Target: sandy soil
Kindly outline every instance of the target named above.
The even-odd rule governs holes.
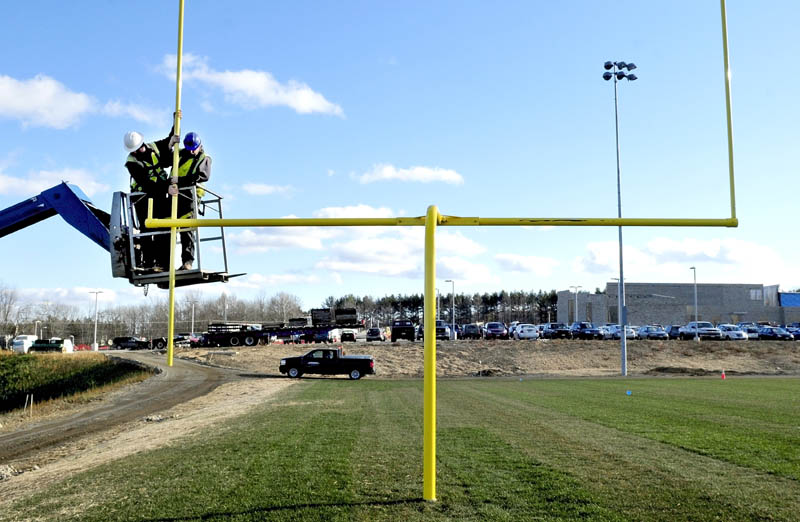
[[[276,392],[300,381],[283,378],[247,378],[222,385],[207,395],[179,405],[156,415],[112,428],[26,458],[24,463],[0,463],[0,512],[12,502],[76,473],[134,453],[168,445],[232,417],[244,414],[253,407],[273,399]],[[620,347],[618,342],[549,340],[545,341],[446,341],[437,343],[437,375],[441,377],[496,376],[525,375],[543,377],[618,376],[620,372]],[[628,345],[628,368],[630,376],[657,375],[719,375],[723,369],[727,374],[800,375],[800,342],[728,342],[630,341]],[[301,354],[316,346],[288,345],[176,350],[175,356],[207,364],[243,370],[243,376],[280,376],[278,368],[281,357]],[[423,376],[423,344],[401,341],[397,343],[349,343],[344,345],[345,353],[373,355],[376,362],[377,378],[418,378]],[[79,408],[92,408],[91,403]]]

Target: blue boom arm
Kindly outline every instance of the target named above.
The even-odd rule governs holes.
[[[4,236],[58,214],[69,224],[107,251],[110,251],[110,237],[109,233],[110,215],[94,206],[91,200],[76,186],[62,183],[44,191],[38,195],[0,211],[0,237]]]

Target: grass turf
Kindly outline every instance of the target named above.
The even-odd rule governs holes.
[[[0,521],[21,518],[103,520],[532,520],[796,520],[800,504],[800,380],[761,377],[723,380],[704,379],[514,380],[473,379],[438,382],[437,503],[422,502],[422,381],[401,381],[308,379],[290,388],[260,410],[174,446],[134,456],[85,472],[16,504]]]
[[[90,352],[78,353],[37,353],[21,354],[0,352],[0,413],[22,408],[25,404],[27,395],[31,393],[37,403],[53,399],[66,398],[91,390],[123,382],[142,380],[151,372],[129,361],[108,359],[104,354]]]

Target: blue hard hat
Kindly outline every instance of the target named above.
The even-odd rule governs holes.
[[[196,132],[190,132],[185,135],[184,141],[184,146],[187,150],[192,151],[200,147],[201,143],[201,138]]]

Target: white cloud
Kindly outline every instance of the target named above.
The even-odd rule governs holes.
[[[417,166],[406,169],[400,168],[387,164],[379,164],[374,166],[371,170],[363,174],[358,178],[360,183],[364,184],[382,181],[395,181],[427,183],[436,182],[442,182],[450,184],[459,185],[464,183],[463,177],[455,171],[446,169]]]
[[[543,277],[552,275],[554,268],[560,264],[556,259],[537,256],[526,256],[515,254],[495,254],[494,259],[503,269],[514,272],[532,273]]]
[[[206,58],[190,54],[184,54],[182,62],[183,67],[182,76],[184,81],[196,81],[222,90],[227,101],[248,108],[256,108],[274,106],[286,106],[301,114],[320,113],[344,116],[341,107],[328,101],[324,96],[314,91],[306,84],[293,80],[281,85],[269,72],[245,69],[236,71],[218,71],[209,67]],[[177,59],[175,55],[166,55],[160,67],[161,71],[170,78],[175,79]]]
[[[46,75],[40,74],[28,80],[18,80],[8,76],[0,75],[0,117],[20,120],[24,127],[33,126],[61,129],[76,126],[84,115],[91,114],[101,114],[113,117],[125,117],[149,125],[163,127],[169,123],[168,115],[169,111],[116,100],[109,101],[102,105],[93,97],[87,94],[73,91],[60,82]]]
[[[391,209],[386,207],[380,207],[378,208],[363,204],[340,207],[326,207],[313,212],[313,216],[317,218],[384,218],[393,217],[393,213]]]
[[[436,239],[436,247],[438,251],[446,252],[450,252],[469,257],[481,254],[486,252],[486,248],[481,244],[466,237],[460,232],[437,232]],[[420,229],[424,235],[424,230]]]
[[[323,240],[333,237],[335,233],[328,229],[305,227],[275,227],[260,229],[246,229],[226,236],[231,244],[236,247],[238,253],[244,254],[253,253],[262,253],[284,248],[298,248],[310,250],[323,250]]]
[[[231,279],[229,283],[231,287],[239,288],[260,289],[272,286],[282,286],[300,284],[315,284],[319,282],[319,277],[316,275],[292,274],[256,274],[249,274],[243,277]]]
[[[456,280],[458,287],[470,286],[484,284],[500,284],[500,278],[492,273],[489,267],[483,264],[471,262],[460,257],[448,256],[442,256],[437,259],[437,279],[451,279]],[[461,291],[456,288],[457,293]]]
[[[252,195],[262,195],[281,194],[285,194],[291,191],[293,187],[287,186],[281,186],[262,184],[248,183],[243,185],[244,191]]]
[[[162,110],[131,103],[125,103],[118,101],[109,101],[103,107],[101,111],[104,115],[115,117],[128,117],[139,122],[156,127],[166,127],[170,125],[167,110]]]
[[[93,309],[95,301],[95,294],[89,293],[98,290],[102,291],[96,296],[100,307],[104,304],[115,304],[119,297],[118,293],[113,290],[105,288],[73,287],[67,288],[57,287],[59,288],[23,288],[18,290],[19,295],[22,302],[42,305],[53,304],[75,305],[81,307],[91,304]],[[137,289],[137,295],[141,295],[141,289]]]
[[[92,196],[97,193],[108,191],[111,187],[95,180],[94,176],[86,170],[65,168],[57,171],[50,171],[44,170],[31,173],[25,178],[13,177],[0,172],[0,194],[27,196],[31,196],[65,181],[80,187],[87,196]]]
[[[709,283],[755,283],[772,284],[779,281],[798,281],[795,267],[783,259],[779,253],[771,247],[754,242],[737,239],[726,239],[710,238],[702,240],[687,238],[681,240],[655,238],[642,248],[626,244],[624,248],[624,262],[625,280],[630,281],[673,282],[692,282],[691,266],[697,266],[698,282]],[[575,272],[604,277],[617,277],[619,272],[618,243],[614,241],[588,243],[586,254],[574,260],[572,267]]]
[[[91,97],[85,94],[71,91],[57,80],[41,74],[31,79],[20,81],[8,76],[0,75],[0,117],[20,120],[24,126],[38,126],[62,129],[76,125],[83,115],[93,111],[95,103]]]

